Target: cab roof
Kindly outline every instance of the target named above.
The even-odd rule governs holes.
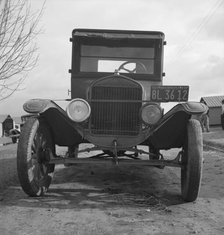
[[[165,36],[163,32],[157,31],[146,31],[126,30],[118,30],[100,29],[74,29],[71,36],[76,37],[96,38],[113,39],[122,39],[126,38],[133,39],[164,39]]]

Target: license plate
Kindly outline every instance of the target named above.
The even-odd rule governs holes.
[[[189,90],[189,86],[152,86],[151,89],[151,101],[158,102],[181,102],[186,101],[188,100]]]

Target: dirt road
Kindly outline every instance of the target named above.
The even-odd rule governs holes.
[[[80,165],[67,168],[60,166],[56,171],[54,180],[47,195],[41,198],[30,198],[24,194],[16,180],[11,186],[1,193],[0,210],[0,235],[20,234],[22,235],[57,234],[98,234],[204,234],[224,234],[224,153],[205,150],[204,155],[205,160],[202,184],[199,199],[194,203],[187,203],[183,202],[180,196],[180,175],[179,169],[169,168],[162,169],[145,167],[117,167]],[[168,154],[172,154],[171,150]]]

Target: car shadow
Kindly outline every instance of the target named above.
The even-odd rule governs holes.
[[[68,208],[74,208],[78,209],[89,208],[133,207],[143,207],[158,210],[167,210],[167,206],[183,203],[180,193],[180,180],[176,173],[175,173],[169,168],[160,169],[155,167],[133,166],[127,166],[89,165],[80,164],[67,167],[57,167],[53,181],[48,192],[42,197],[35,198],[27,196],[22,190],[19,184],[9,187],[4,196],[4,204],[15,205],[25,207]],[[7,199],[7,194],[10,194],[9,199]]]

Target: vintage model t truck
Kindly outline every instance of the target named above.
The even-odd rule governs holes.
[[[99,30],[89,29],[74,29],[70,40],[72,45],[71,90],[71,97],[65,110],[56,104],[53,100],[41,99],[34,99],[27,101],[24,105],[24,110],[34,116],[28,119],[24,125],[18,144],[17,164],[19,180],[24,191],[30,196],[39,196],[44,194],[49,187],[55,164],[101,163],[109,160],[116,165],[125,164],[136,164],[161,167],[167,166],[180,167],[181,171],[181,191],[184,201],[193,201],[197,198],[200,186],[203,156],[201,127],[199,121],[191,117],[195,115],[199,115],[206,111],[206,106],[198,102],[187,102],[189,86],[163,86],[163,53],[165,42],[163,33],[155,31]],[[172,148],[179,148],[179,153],[171,160],[164,157],[160,151]],[[164,114],[163,110],[160,106],[161,102],[179,102],[171,110]],[[98,150],[103,151],[96,157],[80,158],[80,152]],[[66,156],[58,156],[55,150],[55,146],[67,146],[68,150]],[[91,143],[94,147],[79,150],[79,145],[85,143]],[[146,155],[148,160],[141,160],[140,155]]]

